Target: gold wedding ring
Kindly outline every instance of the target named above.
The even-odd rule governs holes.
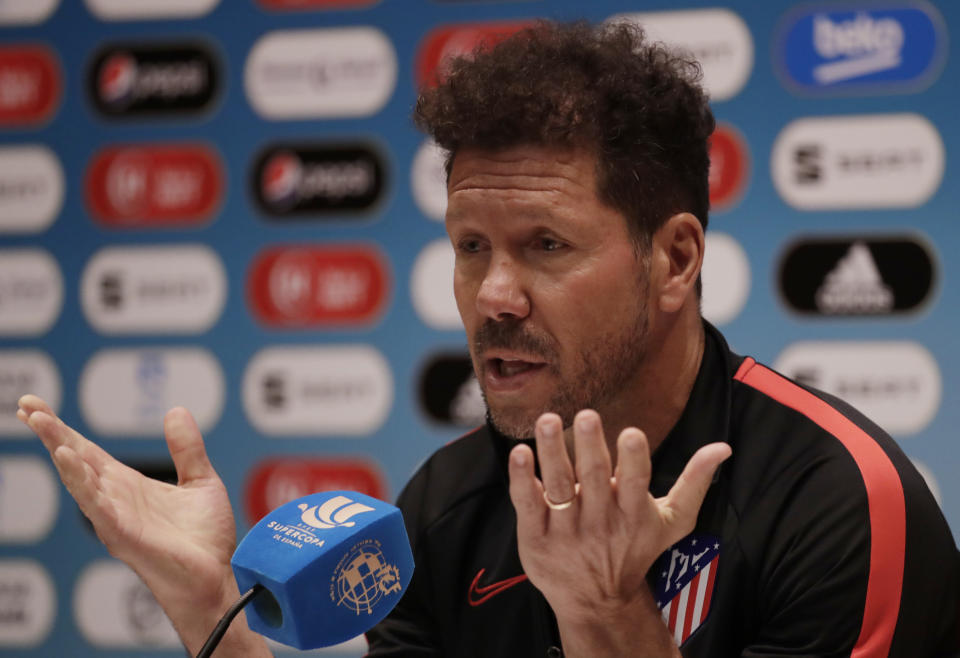
[[[580,487],[579,483],[575,483],[575,490],[573,495],[568,500],[558,503],[551,500],[548,495],[546,490],[543,491],[543,497],[545,502],[550,509],[558,511],[567,509],[572,506],[579,492]]]

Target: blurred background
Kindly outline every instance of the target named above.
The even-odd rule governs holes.
[[[311,491],[344,488],[392,500],[425,456],[483,420],[483,407],[451,293],[452,253],[445,239],[442,156],[410,123],[417,87],[443,76],[445,58],[497,39],[537,18],[640,21],[655,38],[692,52],[701,62],[719,125],[712,144],[710,227],[704,276],[704,311],[737,350],[850,401],[893,435],[927,479],[955,533],[960,526],[960,381],[958,262],[960,190],[949,154],[960,153],[960,74],[950,52],[950,30],[960,28],[960,4],[885,0],[826,3],[579,0],[0,0],[0,651],[16,656],[180,656],[184,652],[151,595],[124,566],[110,559],[59,482],[41,446],[15,419],[16,399],[28,390],[44,396],[65,420],[123,461],[156,478],[176,480],[162,437],[162,415],[172,405],[188,406],[202,427],[212,461],[231,492],[241,535],[269,509]],[[342,657],[363,655],[363,638],[322,653]]]

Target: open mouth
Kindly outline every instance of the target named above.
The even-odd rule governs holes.
[[[544,368],[546,363],[537,363],[520,360],[510,360],[495,358],[490,360],[490,366],[495,375],[500,378],[510,378],[525,373]]]

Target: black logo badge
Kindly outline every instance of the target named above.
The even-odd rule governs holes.
[[[801,239],[790,245],[781,261],[778,277],[783,298],[791,309],[801,313],[834,316],[873,316],[916,312],[930,298],[936,273],[933,256],[925,245],[911,236],[863,236],[848,238],[821,238]]]
[[[318,145],[278,144],[265,149],[254,162],[251,184],[257,206],[266,214],[280,219],[307,215],[365,211],[370,209],[380,198],[385,186],[385,169],[382,159],[375,149],[362,144]]]
[[[88,89],[96,109],[108,117],[143,117],[152,115],[195,114],[204,111],[211,105],[219,90],[219,77],[217,61],[211,49],[200,42],[143,45],[133,43],[111,44],[99,50],[89,70]]]
[[[484,423],[486,415],[486,408],[469,356],[457,353],[443,353],[434,356],[427,362],[421,373],[419,388],[421,403],[428,416],[435,421],[460,427],[471,428]]]

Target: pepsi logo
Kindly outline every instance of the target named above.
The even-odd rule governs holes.
[[[99,95],[104,102],[113,105],[125,105],[130,101],[137,74],[137,67],[136,60],[126,52],[119,52],[109,56],[101,67],[97,82]]]
[[[295,205],[303,175],[303,168],[301,160],[291,151],[280,151],[271,155],[264,164],[260,183],[264,199],[273,207],[279,209],[288,209]]]

